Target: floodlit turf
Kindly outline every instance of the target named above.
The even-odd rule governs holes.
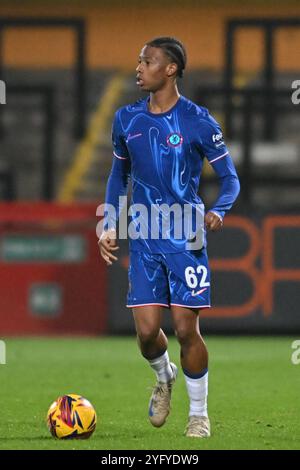
[[[1,408],[0,431],[0,449],[182,449],[300,449],[300,365],[291,364],[291,343],[295,338],[269,338],[210,337],[206,338],[210,353],[209,409],[212,427],[212,438],[204,440],[184,437],[183,432],[187,420],[188,403],[182,371],[174,388],[171,414],[164,428],[155,429],[147,421],[147,408],[154,376],[144,359],[139,355],[134,337],[128,338],[72,339],[7,339],[7,365],[0,365],[0,388]],[[66,393],[82,394],[94,404],[98,415],[98,424],[94,435],[87,441],[61,441],[53,439],[46,428],[45,417],[48,407],[57,396]],[[170,358],[179,364],[179,349],[175,339],[169,341]]]

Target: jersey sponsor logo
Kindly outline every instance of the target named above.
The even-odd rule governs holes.
[[[225,145],[223,138],[223,136],[222,131],[221,133],[215,134],[212,135],[212,141],[213,141],[215,145],[213,146],[217,149]]]
[[[172,147],[177,147],[182,144],[183,140],[183,138],[180,133],[176,132],[171,134],[167,137],[167,144]]]
[[[221,133],[215,134],[212,135],[212,141],[215,143],[220,141],[223,140],[223,136],[222,131]]]

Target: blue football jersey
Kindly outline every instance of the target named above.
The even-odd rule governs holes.
[[[190,250],[190,243],[197,232],[205,246],[205,229],[203,225],[204,205],[198,193],[203,163],[205,156],[213,167],[220,179],[220,195],[211,210],[222,216],[230,209],[239,191],[239,182],[233,163],[223,139],[222,132],[219,125],[209,113],[207,109],[197,105],[181,95],[175,105],[166,112],[158,114],[151,113],[148,108],[149,97],[119,109],[115,115],[112,131],[114,161],[106,192],[106,203],[112,204],[119,211],[118,196],[126,194],[129,177],[132,183],[131,205],[134,209],[131,214],[129,227],[130,249],[136,251],[146,250],[152,253],[175,253]]]

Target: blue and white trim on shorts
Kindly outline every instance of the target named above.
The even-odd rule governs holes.
[[[129,304],[125,306],[129,308],[136,307],[153,306],[158,306],[169,307],[169,304],[162,303],[158,303],[148,302],[150,303],[144,302],[146,303],[131,304]]]
[[[211,308],[211,305],[189,305],[185,304],[169,303],[171,304],[162,303],[144,302],[146,303],[131,304],[127,304],[126,307],[128,308],[132,308],[148,306],[160,306],[164,307],[169,308],[173,306],[176,306],[188,308],[200,309]]]

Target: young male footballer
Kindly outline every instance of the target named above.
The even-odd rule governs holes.
[[[121,210],[119,197],[126,195],[129,178],[132,182],[130,246],[129,285],[127,304],[133,311],[138,343],[142,354],[156,374],[157,382],[150,400],[149,419],[152,426],[159,427],[164,424],[170,411],[171,392],[178,372],[176,365],[169,359],[167,338],[161,328],[163,306],[170,309],[177,339],[180,345],[181,365],[190,402],[189,415],[185,433],[186,437],[210,437],[210,424],[207,408],[208,382],[208,352],[199,329],[199,314],[202,309],[210,307],[210,273],[207,256],[205,234],[206,230],[216,231],[222,228],[224,215],[232,206],[239,192],[239,180],[218,124],[205,108],[197,105],[179,93],[176,78],[182,77],[186,64],[186,50],[179,40],[169,37],[159,37],[146,43],[141,51],[136,69],[138,87],[150,95],[135,103],[118,109],[115,115],[112,132],[113,150],[113,163],[106,190],[106,207],[114,207],[116,216],[109,216],[99,241],[101,255],[109,266],[116,260],[116,223]],[[198,194],[198,189],[204,158],[208,159],[219,179],[220,185],[218,198],[210,209],[205,213],[203,204]]]

